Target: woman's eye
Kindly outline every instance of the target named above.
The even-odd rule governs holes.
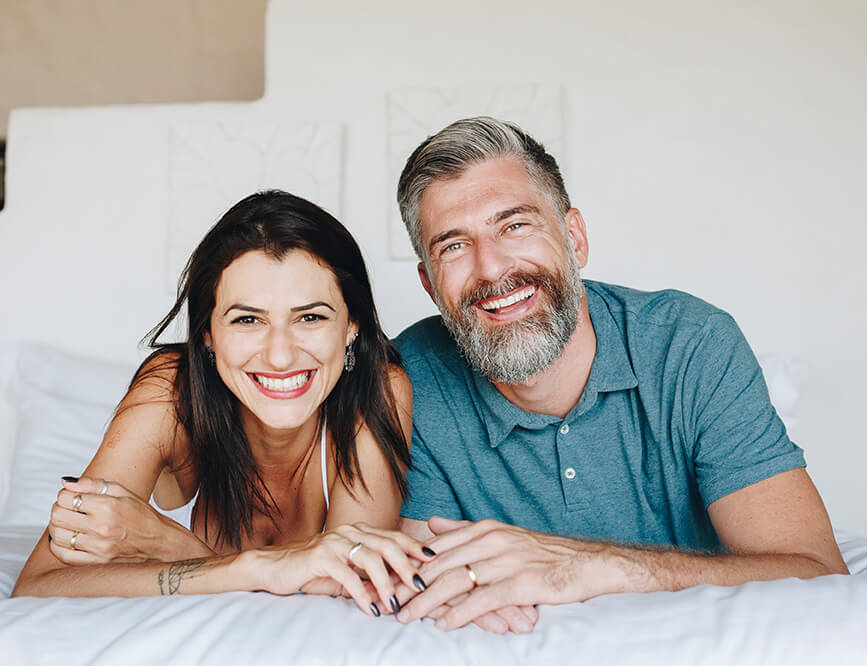
[[[300,317],[301,321],[308,322],[320,321],[326,318],[321,315],[313,313],[305,313]]]
[[[236,323],[249,325],[256,323],[257,319],[251,315],[247,315],[236,318],[231,323]]]

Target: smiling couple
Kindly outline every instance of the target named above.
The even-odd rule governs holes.
[[[584,220],[572,206],[555,159],[517,126],[481,116],[456,122],[424,141],[408,159],[397,188],[401,212],[419,260],[418,277],[442,314],[410,326],[392,344],[380,329],[359,247],[339,221],[309,202],[276,190],[252,195],[231,208],[199,244],[182,275],[177,303],[148,338],[154,351],[137,372],[93,460],[81,477],[65,477],[48,527],[20,576],[15,595],[123,596],[249,590],[347,595],[368,615],[395,614],[402,623],[429,616],[444,630],[474,622],[489,631],[531,631],[538,618],[536,604],[569,603],[608,593],[675,590],[703,583],[733,585],[752,580],[846,572],[822,502],[804,469],[804,458],[773,409],[757,361],[731,316],[698,299],[678,291],[646,292],[580,279],[589,254]],[[157,339],[185,309],[189,339],[174,345]]]

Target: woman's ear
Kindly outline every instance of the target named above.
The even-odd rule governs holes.
[[[345,347],[349,347],[355,340],[358,334],[359,329],[358,324],[354,321],[350,321],[347,330],[347,334]]]
[[[212,343],[210,334],[209,330],[204,333],[204,342],[206,347],[211,348],[212,348]]]

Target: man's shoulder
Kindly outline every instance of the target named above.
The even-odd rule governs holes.
[[[396,337],[393,341],[401,355],[405,366],[412,367],[420,364],[427,365],[433,363],[454,366],[462,362],[462,358],[455,342],[439,315],[434,315],[421,320],[409,326]]]
[[[634,325],[653,327],[683,327],[700,329],[717,320],[731,320],[730,315],[723,310],[691,294],[675,289],[668,289],[653,291],[645,291],[614,284],[585,280],[587,290],[602,302],[615,319],[625,323],[627,319]]]

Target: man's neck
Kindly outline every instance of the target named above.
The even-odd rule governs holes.
[[[596,351],[596,336],[589,314],[586,295],[582,301],[578,325],[558,358],[547,368],[522,384],[507,384],[494,381],[494,386],[511,402],[525,411],[553,415],[563,418],[580,400],[589,377]]]

